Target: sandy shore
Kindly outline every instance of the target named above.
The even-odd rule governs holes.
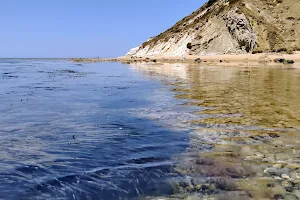
[[[118,62],[127,63],[127,64],[140,62],[161,63],[202,63],[222,65],[237,65],[239,66],[247,64],[254,65],[261,65],[262,63],[267,64],[272,64],[276,58],[283,58],[287,60],[292,60],[296,63],[293,65],[300,68],[300,52],[294,52],[294,54],[274,53],[249,54],[238,54],[216,55],[195,56],[189,55],[185,56],[184,59],[181,57],[162,57],[158,56],[152,57],[131,57],[127,56],[114,58],[74,58],[70,60],[77,62]],[[198,61],[200,57],[201,61]]]

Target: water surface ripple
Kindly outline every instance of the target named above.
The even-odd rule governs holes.
[[[149,200],[168,199],[300,199],[300,69],[285,65],[271,66],[264,65],[252,67],[245,64],[239,67],[223,66],[214,66],[210,64],[163,64],[139,63],[128,65],[117,63],[102,63],[78,64],[62,60],[1,59],[0,64],[0,199],[144,199]]]
[[[176,105],[180,101],[172,98],[166,86],[155,80],[151,80],[121,64],[86,64],[80,65],[62,60],[37,60],[3,59],[0,63],[0,153],[0,199],[130,199],[150,195],[161,195],[172,194],[173,190],[167,182],[169,178],[179,176],[173,169],[175,163],[172,156],[183,151],[187,146],[187,131],[171,129],[159,123],[137,115],[138,109],[150,109],[157,107],[173,110],[169,105]]]

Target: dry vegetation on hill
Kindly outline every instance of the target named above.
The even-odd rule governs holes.
[[[275,52],[284,51],[291,53],[296,50],[300,50],[300,0],[295,0],[209,0],[206,4],[191,14],[175,24],[174,26],[143,44],[137,51],[130,54],[136,56],[170,56],[197,55],[224,54],[233,53],[242,53]]]

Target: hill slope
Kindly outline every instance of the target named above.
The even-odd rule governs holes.
[[[166,31],[142,44],[139,48],[132,49],[127,55],[130,56],[161,56],[168,57],[190,55],[209,55],[235,53],[250,53],[270,51],[287,51],[300,50],[300,0],[209,0],[205,5],[180,21]]]

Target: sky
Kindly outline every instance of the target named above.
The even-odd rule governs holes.
[[[2,0],[0,8],[0,23],[1,27],[0,36],[0,57],[19,57],[33,58],[48,57],[64,58],[75,57],[114,57],[123,55],[131,48],[138,46],[150,37],[157,35],[174,25],[178,21],[190,14],[204,4],[206,0],[96,0]]]

